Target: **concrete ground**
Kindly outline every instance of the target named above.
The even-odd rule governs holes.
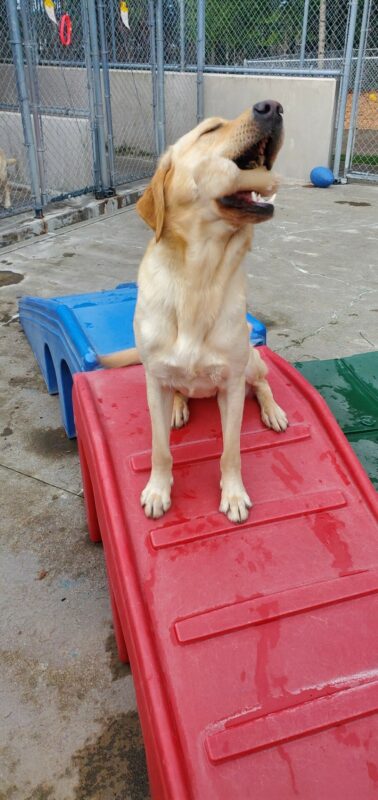
[[[11,194],[14,204],[15,212],[11,209],[6,210],[0,207],[0,251],[9,246],[16,246],[27,240],[57,232],[63,228],[82,222],[93,221],[102,216],[108,217],[117,211],[135,204],[146,182],[139,180],[127,186],[118,186],[116,196],[100,199],[96,199],[93,194],[83,194],[60,201],[48,204],[44,209],[43,218],[37,220],[32,206],[23,211],[17,202],[17,195]],[[22,198],[22,202],[28,203],[30,198]]]
[[[1,387],[1,455],[2,529],[0,565],[0,646],[1,650],[0,689],[0,800],[145,800],[150,796],[131,673],[117,661],[101,546],[88,543],[76,442],[67,440],[60,424],[57,398],[48,396],[31,352],[16,319],[17,299],[24,294],[48,296],[114,287],[118,282],[133,279],[150,233],[132,209],[4,250],[0,253]],[[328,358],[372,350],[378,346],[378,213],[378,186],[353,185],[322,190],[306,188],[281,189],[274,222],[257,227],[254,250],[247,259],[250,310],[267,324],[270,346],[289,360]]]

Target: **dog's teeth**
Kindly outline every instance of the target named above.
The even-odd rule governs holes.
[[[262,196],[261,194],[254,191],[252,191],[251,194],[251,198],[254,203],[265,204],[274,204],[275,199],[276,197],[276,193],[269,197]]]

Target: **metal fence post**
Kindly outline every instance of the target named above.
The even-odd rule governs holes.
[[[114,6],[111,1],[109,5],[110,9],[110,19],[111,29],[112,51],[112,60],[114,64],[117,60],[117,51],[116,44],[115,27],[114,10]]]
[[[206,0],[198,0],[197,5],[197,122],[200,122],[204,117],[204,80],[203,76],[205,57],[205,24],[206,10],[205,6]]]
[[[352,63],[354,38],[358,6],[358,0],[350,0],[350,8],[349,23],[347,33],[346,45],[344,61],[344,66],[341,80],[337,128],[333,169],[335,178],[339,179],[341,157],[343,144],[344,132],[344,126],[348,92],[350,75]]]
[[[94,188],[96,194],[101,190],[101,182],[99,164],[98,149],[94,100],[93,78],[90,48],[89,26],[87,12],[87,6],[88,0],[81,0],[83,35],[83,40],[87,78],[87,87],[89,107],[90,129],[91,133],[92,149],[93,178]]]
[[[309,4],[310,0],[305,0],[304,5],[303,16],[302,31],[300,53],[300,68],[304,68],[305,55],[307,35],[308,19],[309,11]]]
[[[165,101],[164,70],[164,49],[163,26],[163,0],[157,0],[156,7],[156,53],[157,75],[157,121],[158,143],[158,150],[159,156],[165,149],[166,144],[165,117]]]
[[[115,181],[114,139],[113,132],[110,81],[107,42],[105,29],[104,4],[103,0],[97,0],[98,19],[99,25],[102,69],[104,89],[104,98],[106,121],[107,134],[108,156],[110,179],[110,186],[114,189]]]
[[[154,0],[148,0],[149,24],[150,50],[151,79],[152,85],[152,102],[153,120],[154,134],[155,150],[158,155],[159,153],[159,137],[157,119],[157,85],[156,62],[156,41],[155,18]]]
[[[359,45],[357,59],[356,70],[353,93],[353,97],[350,118],[350,122],[346,150],[344,170],[344,176],[349,169],[350,165],[356,130],[357,114],[359,99],[363,66],[364,62],[364,56],[366,48],[372,0],[364,0],[363,12],[361,26]]]
[[[110,186],[106,153],[104,122],[100,65],[98,42],[96,8],[93,0],[89,0],[87,5],[92,66],[95,116],[97,145],[98,145],[99,171],[100,175],[101,187],[97,194],[101,197],[112,195],[114,190]]]
[[[180,70],[185,72],[185,0],[179,0],[180,27]]]
[[[25,1],[20,4],[20,10],[22,30],[26,64],[29,80],[30,102],[30,107],[33,119],[34,137],[36,148],[39,177],[39,181],[41,189],[41,194],[42,206],[46,205],[45,178],[45,168],[43,155],[44,151],[43,134],[39,108],[40,106],[38,88],[38,78],[33,56],[33,44],[30,32],[31,28]]]
[[[14,63],[16,75],[17,86],[24,137],[24,142],[26,149],[30,174],[32,198],[36,217],[40,219],[43,215],[43,207],[37,156],[36,152],[31,119],[28,95],[24,67],[23,54],[19,23],[17,7],[15,0],[6,0]]]

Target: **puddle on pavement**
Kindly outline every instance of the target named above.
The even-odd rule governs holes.
[[[10,270],[0,270],[0,288],[9,285],[16,284],[20,282],[24,279],[24,275]]]
[[[137,712],[132,711],[105,719],[101,733],[97,739],[89,742],[73,755],[73,764],[78,772],[78,780],[73,800],[116,800],[120,798],[124,800],[150,800],[149,788],[143,741],[139,720]]]
[[[115,637],[112,631],[107,638],[105,645],[105,649],[109,656],[109,665],[112,676],[112,680],[115,681],[131,674],[130,665],[120,661],[118,654]]]
[[[64,456],[77,454],[77,445],[75,439],[68,439],[63,428],[53,428],[37,429],[31,430],[28,436],[28,448],[38,455],[43,455],[54,459],[58,456]]]
[[[348,205],[354,207],[370,207],[371,203],[360,201],[354,201],[338,200],[333,202],[337,203],[335,204],[339,204]]]

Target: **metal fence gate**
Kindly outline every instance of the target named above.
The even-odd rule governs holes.
[[[171,0],[129,0],[128,9],[125,0],[0,0],[0,151],[0,164],[7,160],[8,181],[0,182],[0,217],[33,207],[38,215],[48,202],[93,190],[99,197],[113,194],[117,186],[152,175],[158,154],[204,116],[204,83],[208,73],[333,78],[339,82],[338,103],[335,116],[334,170],[337,177],[356,176],[378,179],[378,0]],[[68,14],[72,27],[71,33],[63,22]]]
[[[0,147],[8,161],[7,197],[0,197],[0,212],[2,216],[33,207],[39,216],[48,202],[94,191],[97,196],[112,195],[117,185],[142,178],[153,172],[157,152],[154,125],[154,97],[156,77],[153,73],[151,50],[155,35],[152,0],[134,0],[133,31],[124,24],[119,0],[0,0]],[[70,32],[67,22],[61,30],[62,18],[69,14]],[[71,40],[65,45],[60,38]]]
[[[107,125],[111,130],[111,143],[109,152],[111,164],[111,185],[115,186],[146,177],[151,174],[154,168],[157,153],[154,126],[156,102],[155,98],[156,69],[154,53],[155,49],[155,27],[154,4],[151,0],[137,0],[132,6],[131,23],[129,29],[122,20],[119,0],[98,0],[98,7],[100,11],[100,39],[104,39],[101,55],[105,95],[108,90],[109,100],[107,112]]]

